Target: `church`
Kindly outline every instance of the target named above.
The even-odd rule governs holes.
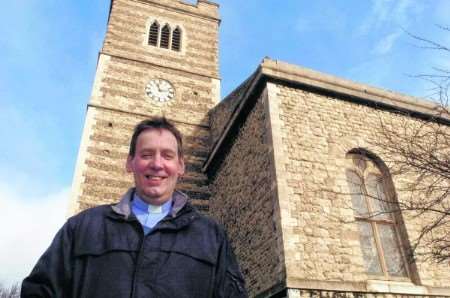
[[[361,84],[268,58],[255,67],[254,73],[224,98],[220,99],[219,50],[219,6],[212,1],[198,0],[195,5],[179,0],[111,0],[106,36],[99,54],[95,79],[87,108],[74,177],[70,207],[71,214],[96,205],[116,202],[132,183],[132,176],[126,173],[125,166],[132,129],[139,121],[154,116],[164,116],[174,123],[184,135],[186,172],[178,186],[198,209],[216,219],[225,226],[244,275],[250,297],[298,298],[303,297],[450,297],[450,268],[448,262],[439,264],[419,259],[411,261],[407,258],[411,240],[418,236],[421,219],[390,213],[374,217],[363,215],[383,208],[382,202],[371,197],[402,201],[402,193],[397,191],[409,181],[389,175],[383,155],[373,145],[381,118],[396,123],[414,123],[433,112],[434,104],[404,95]],[[355,186],[363,192],[356,195],[352,190]]]

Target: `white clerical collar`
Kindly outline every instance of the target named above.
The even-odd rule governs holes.
[[[137,193],[135,193],[133,199],[132,203],[134,207],[142,211],[144,211],[150,214],[154,214],[169,213],[171,209],[172,205],[172,197],[166,202],[164,204],[160,205],[153,205],[146,202],[139,197]]]

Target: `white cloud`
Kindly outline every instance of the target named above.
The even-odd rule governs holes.
[[[365,35],[374,37],[376,41],[373,47],[372,54],[379,55],[384,55],[389,53],[393,48],[400,37],[404,34],[404,30],[408,30],[412,23],[420,14],[424,12],[424,5],[418,1],[406,0],[372,0],[372,7],[364,22],[356,29],[356,36],[361,36]]]
[[[373,50],[373,54],[379,55],[383,55],[389,53],[393,47],[398,38],[402,35],[402,31],[398,30],[397,31],[389,34],[380,40],[378,42],[375,46]]]
[[[410,15],[410,14],[414,13],[416,6],[414,6],[414,2],[411,0],[401,0],[396,2],[397,4],[394,8],[394,10],[391,16],[399,25],[407,25],[409,21],[408,19]]]
[[[368,16],[357,30],[357,35],[365,35],[374,30],[378,30],[384,26],[389,27],[401,27],[406,28],[409,26],[411,19],[414,15],[422,12],[423,10],[422,4],[418,1],[406,0],[373,0],[372,8]]]
[[[390,0],[373,0],[372,3],[373,3],[371,11],[369,15],[357,30],[357,35],[366,35],[371,31],[378,28],[384,21],[387,17],[388,12],[392,1]]]
[[[0,204],[2,212],[0,219],[0,237],[1,241],[0,250],[0,282],[7,286],[20,281],[29,274],[37,260],[49,245],[53,237],[64,222],[67,212],[67,208],[69,193],[69,187],[65,188],[58,192],[45,196],[33,198],[23,198],[13,189],[4,183],[0,183]]]

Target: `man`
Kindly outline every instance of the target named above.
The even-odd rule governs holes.
[[[135,188],[130,189],[117,205],[105,205],[86,210],[68,220],[55,237],[51,245],[39,260],[30,275],[23,281],[21,297],[168,297],[172,298],[189,297],[195,298],[210,297],[247,297],[242,275],[223,229],[212,220],[200,214],[189,204],[186,195],[174,190],[178,179],[183,174],[185,169],[182,149],[182,140],[180,132],[163,117],[142,121],[136,127],[132,136],[129,153],[126,164],[126,170],[134,175]]]

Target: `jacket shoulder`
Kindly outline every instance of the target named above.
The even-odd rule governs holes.
[[[226,231],[223,225],[220,223],[215,219],[208,215],[201,213],[194,207],[192,207],[192,211],[196,218],[197,219],[193,222],[196,224],[200,226],[204,230],[216,236],[218,241],[221,241],[226,238]]]
[[[109,205],[101,205],[86,209],[68,218],[67,225],[71,228],[75,228],[81,225],[90,225],[94,223],[99,224],[107,215],[112,213],[112,205],[108,204]]]
[[[83,210],[69,217],[69,220],[78,220],[83,218],[88,217],[99,215],[102,215],[110,211],[111,209],[112,204],[103,204],[105,205],[100,205]]]

